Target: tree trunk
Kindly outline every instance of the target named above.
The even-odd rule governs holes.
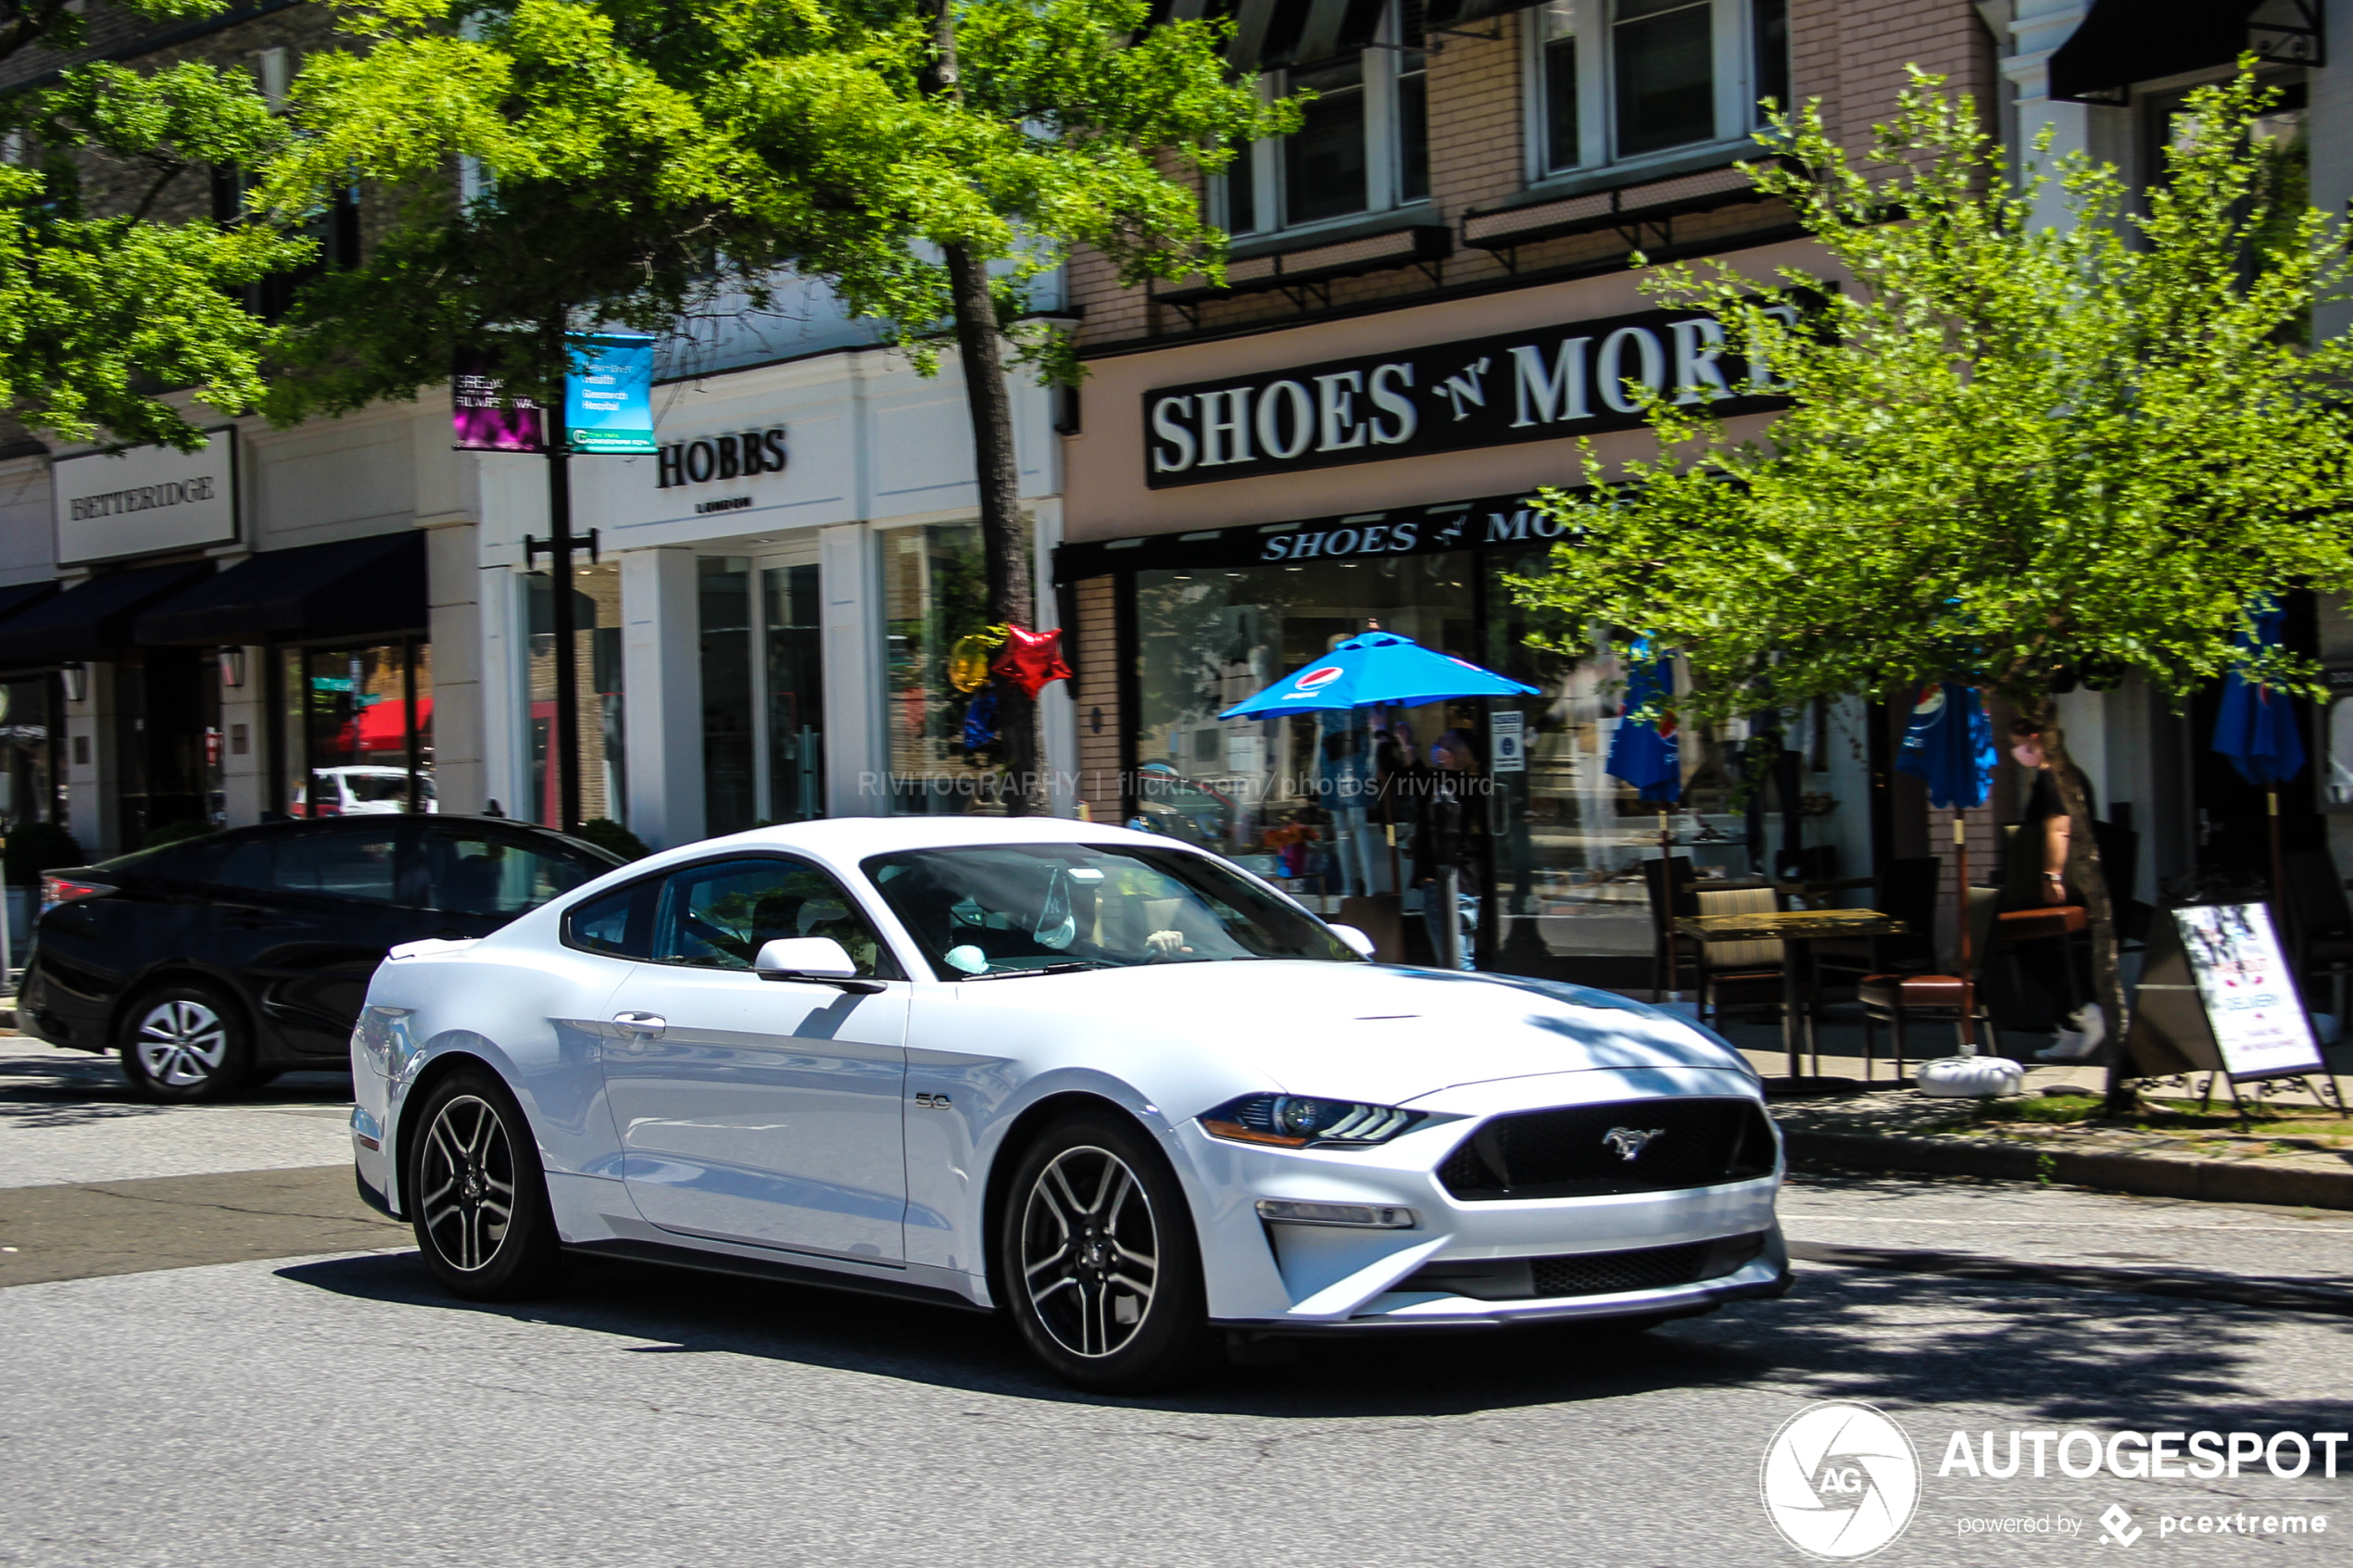
[[[2108,1054],[2107,1110],[2111,1116],[2130,1115],[2137,1098],[2125,1080],[2123,1043],[2129,1022],[2114,905],[2098,850],[2088,796],[2070,760],[2055,703],[2046,696],[2020,709],[2029,721],[2042,726],[2041,745],[2070,820],[2070,834],[2067,876],[2084,897],[2092,945],[2093,996],[2105,1015],[2107,1036],[2103,1048]]]
[[[975,450],[988,616],[992,621],[1036,629],[1026,533],[1020,509],[1011,399],[1003,367],[998,322],[986,262],[964,244],[943,245]],[[1045,794],[1039,774],[1040,741],[1036,699],[1005,684],[997,690],[999,728],[1009,766],[1005,805],[1010,815],[1029,815]],[[935,56],[925,91],[960,98],[953,0],[933,0]]]
[[[965,245],[943,246],[950,279],[968,408],[973,428],[988,608],[992,620],[1036,629],[1027,539],[1018,500],[1018,480],[1010,395],[1003,369],[998,328],[986,264]],[[998,688],[998,719],[1011,772],[1005,802],[1010,815],[1028,815],[1038,804],[1040,745],[1036,700],[1006,684]]]

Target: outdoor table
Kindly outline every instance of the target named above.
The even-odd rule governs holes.
[[[1675,923],[1679,933],[1701,942],[1778,941],[1783,944],[1784,1015],[1782,1026],[1792,1084],[1803,1077],[1801,1059],[1806,1030],[1802,1023],[1805,998],[1803,950],[1805,944],[1819,938],[1904,935],[1906,922],[1873,909],[1833,909],[1761,912],[1679,917]]]

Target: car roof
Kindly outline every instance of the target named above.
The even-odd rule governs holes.
[[[690,855],[700,858],[721,848],[797,850],[845,866],[876,854],[920,849],[997,845],[1064,842],[1184,848],[1182,842],[1164,835],[1137,832],[1110,825],[1047,816],[1009,817],[964,816],[841,817],[760,828],[680,847],[658,857],[665,862]]]

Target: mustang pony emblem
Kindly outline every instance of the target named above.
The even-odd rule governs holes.
[[[1661,1135],[1665,1129],[1641,1129],[1617,1126],[1610,1129],[1604,1135],[1603,1142],[1627,1161],[1632,1161],[1650,1142]]]

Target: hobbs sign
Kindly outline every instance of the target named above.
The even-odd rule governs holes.
[[[1158,389],[1144,395],[1147,483],[1157,488],[1627,429],[1642,424],[1636,385],[1682,404],[1717,403],[1726,415],[1776,408],[1780,402],[1768,371],[1727,352],[1720,324],[1704,314],[1656,311],[1280,370],[1236,380]],[[1772,307],[1794,323],[1794,309]]]

